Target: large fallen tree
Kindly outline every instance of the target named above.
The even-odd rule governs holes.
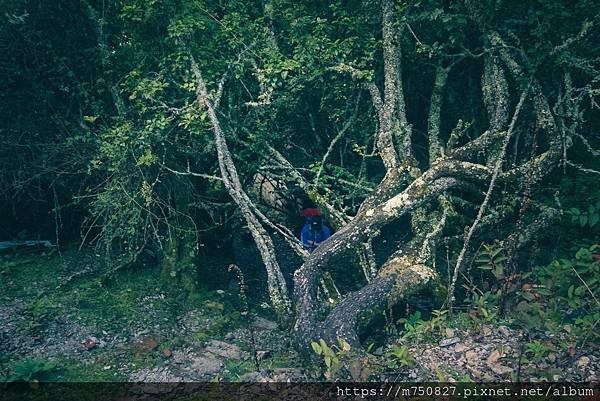
[[[222,177],[229,192],[240,208],[267,268],[271,300],[283,322],[293,318],[292,334],[300,346],[307,347],[312,340],[323,339],[329,342],[341,338],[351,344],[359,344],[357,328],[359,317],[379,307],[409,296],[440,276],[435,267],[435,255],[450,216],[457,214],[457,205],[464,196],[480,199],[475,215],[464,230],[449,276],[447,307],[452,309],[455,288],[467,255],[473,251],[472,235],[506,223],[507,218],[492,210],[492,200],[501,186],[503,191],[520,191],[525,181],[530,188],[540,182],[558,166],[568,163],[567,155],[582,121],[581,106],[590,90],[588,83],[575,87],[568,69],[564,69],[560,82],[545,91],[537,76],[538,68],[529,64],[523,52],[510,44],[498,32],[482,30],[486,45],[479,55],[439,56],[430,96],[427,123],[427,156],[418,160],[413,144],[415,133],[408,118],[402,78],[403,62],[400,44],[410,25],[398,22],[398,13],[392,0],[382,0],[381,5],[381,22],[383,69],[380,88],[369,74],[347,64],[339,64],[329,68],[332,73],[345,75],[359,84],[358,91],[367,91],[376,115],[375,151],[385,166],[385,173],[378,185],[368,193],[354,216],[349,216],[315,191],[306,177],[287,160],[282,151],[270,147],[275,164],[287,170],[287,178],[312,195],[313,200],[327,213],[338,228],[335,234],[310,254],[305,253],[288,230],[274,223],[256,207],[241,187],[213,104],[201,75],[195,64],[199,103],[207,108],[215,137]],[[440,129],[445,90],[454,68],[466,59],[483,59],[483,70],[478,78],[487,117],[487,128],[471,139],[460,137],[461,121],[449,136]],[[318,295],[321,274],[330,267],[331,261],[350,250],[358,252],[365,274],[365,284],[359,290],[349,293],[321,319],[323,307]],[[411,236],[378,267],[368,251],[382,229],[403,216],[411,216]],[[513,252],[528,244],[560,216],[560,205],[540,205],[531,210],[530,223],[517,234],[500,239],[510,244]],[[268,232],[265,227],[277,235],[283,235],[304,261],[294,275],[293,298],[289,298]],[[555,56],[586,36],[594,24],[584,22],[580,32],[552,50],[548,57]],[[516,136],[533,137],[543,146],[538,151],[522,156]],[[331,144],[323,161],[335,143]]]

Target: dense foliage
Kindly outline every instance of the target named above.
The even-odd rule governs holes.
[[[425,267],[434,284],[425,297],[437,308],[467,307],[478,320],[515,311],[516,324],[555,330],[569,323],[580,336],[591,335],[598,323],[600,272],[594,256],[600,224],[599,162],[600,24],[596,1],[413,1],[163,0],[63,1],[5,0],[0,25],[0,137],[0,239],[35,238],[96,247],[113,269],[151,263],[161,266],[164,281],[183,286],[191,293],[211,279],[205,259],[225,251],[232,261],[237,238],[252,234],[263,259],[236,261],[246,273],[267,267],[267,277],[254,290],[267,287],[281,324],[304,321],[303,308],[315,316],[303,323],[312,339],[343,337],[355,346],[353,333],[327,332],[325,325],[335,328],[335,310],[347,317],[342,295],[357,290],[354,296],[417,303],[402,293],[401,267],[390,262],[402,252],[403,263]],[[291,255],[287,241],[271,242],[270,237],[286,239],[292,246],[301,226],[300,206],[319,206],[339,234],[314,254]],[[276,263],[270,268],[268,257],[305,269],[294,284],[295,296],[288,295]],[[368,322],[380,304],[366,304],[360,315]],[[405,206],[383,202],[405,192]],[[334,358],[324,341],[316,352]],[[311,294],[328,301],[316,309]],[[487,136],[494,137],[475,150],[473,144]],[[287,287],[291,287],[291,272],[286,272]],[[396,358],[407,365],[403,351]]]

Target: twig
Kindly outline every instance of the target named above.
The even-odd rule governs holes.
[[[184,172],[175,170],[170,168],[163,163],[161,166],[162,167],[173,174],[185,176],[194,176],[208,179],[213,180],[223,181],[224,180],[220,177],[212,175],[200,173],[198,173],[190,171],[189,166],[188,167],[187,171]]]

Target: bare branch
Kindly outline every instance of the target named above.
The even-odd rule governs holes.
[[[207,179],[212,180],[222,181],[224,180],[220,177],[215,176],[206,174],[193,172],[189,170],[189,166],[187,171],[180,171],[172,169],[163,163],[161,167],[170,172],[176,175],[187,176],[193,176]]]

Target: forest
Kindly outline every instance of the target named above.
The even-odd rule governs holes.
[[[316,381],[483,382],[598,382],[600,355],[600,5],[596,0],[371,0],[1,0],[0,22],[0,386],[28,381],[33,388],[48,382],[312,382]]]

